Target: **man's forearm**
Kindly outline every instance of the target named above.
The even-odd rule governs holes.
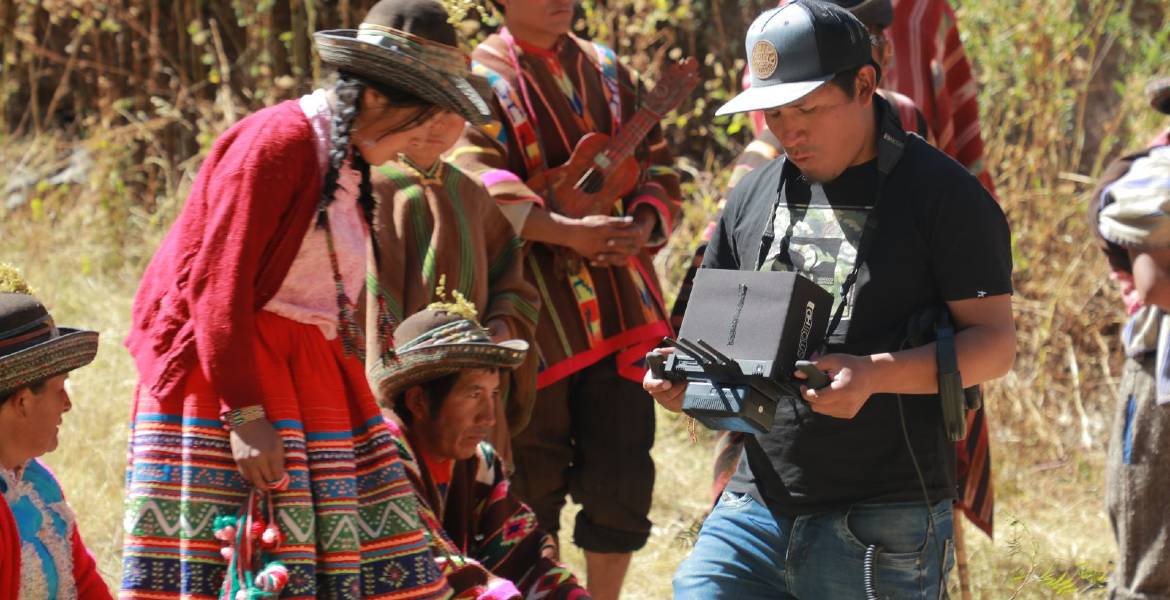
[[[957,333],[955,337],[956,352],[963,386],[968,387],[998,378],[1009,372],[1014,361],[1016,343],[1014,329],[1009,330],[988,326],[974,326]],[[937,375],[936,343],[931,343],[924,346],[897,352],[876,354],[868,357],[876,368],[875,393],[931,394],[938,392]]]
[[[524,240],[557,245],[568,246],[570,238],[575,232],[571,224],[571,219],[538,206],[534,206],[529,212],[520,235]]]

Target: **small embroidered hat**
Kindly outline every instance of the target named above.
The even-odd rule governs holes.
[[[89,364],[95,357],[98,345],[98,332],[57,327],[44,305],[31,295],[27,286],[12,267],[0,263],[0,398],[29,385]]]

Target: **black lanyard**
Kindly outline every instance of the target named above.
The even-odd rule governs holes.
[[[859,271],[871,248],[878,223],[876,213],[887,176],[895,167],[903,154],[907,135],[894,118],[889,107],[879,105],[878,110],[883,110],[883,117],[879,125],[880,135],[877,146],[878,179],[873,200],[869,207],[852,269],[842,284],[841,299],[828,325],[821,349],[822,353],[843,318],[849,294],[857,279]],[[783,188],[790,174],[789,164],[786,158],[782,157],[784,161],[777,190],[777,196],[765,225],[758,254],[756,270],[762,269],[775,238],[775,220],[780,204],[784,199]],[[787,234],[790,240],[791,231]]]

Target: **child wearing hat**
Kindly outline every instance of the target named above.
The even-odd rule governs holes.
[[[89,364],[97,353],[98,333],[58,327],[42,303],[37,300],[13,268],[0,263],[0,598],[105,600],[111,598],[108,588],[97,572],[94,560],[81,538],[75,516],[52,472],[38,458],[56,449],[62,417],[73,407],[65,383],[70,371]]]
[[[370,170],[400,153],[411,131],[444,109],[475,123],[486,122],[490,109],[466,79],[466,68],[433,60],[432,53],[386,20],[386,2],[380,2],[357,29],[317,32],[318,56],[340,74],[332,87],[261,110],[236,124],[218,139],[202,166],[184,208],[145,273],[135,300],[128,345],[139,371],[133,410],[126,496],[123,598],[249,597],[412,598],[446,597],[450,589],[427,545],[419,505],[366,381],[362,357],[365,346],[353,303],[363,292],[374,204]]]

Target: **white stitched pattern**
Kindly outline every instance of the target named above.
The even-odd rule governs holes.
[[[39,600],[51,597],[43,553],[47,553],[57,574],[55,597],[60,600],[73,600],[77,598],[76,583],[74,579],[71,541],[76,519],[70,507],[64,501],[47,504],[33,483],[22,478],[18,480],[12,472],[0,468],[0,475],[7,487],[4,497],[9,507],[15,507],[27,501],[40,516],[41,524],[33,539],[21,538],[21,551],[20,600]]]

